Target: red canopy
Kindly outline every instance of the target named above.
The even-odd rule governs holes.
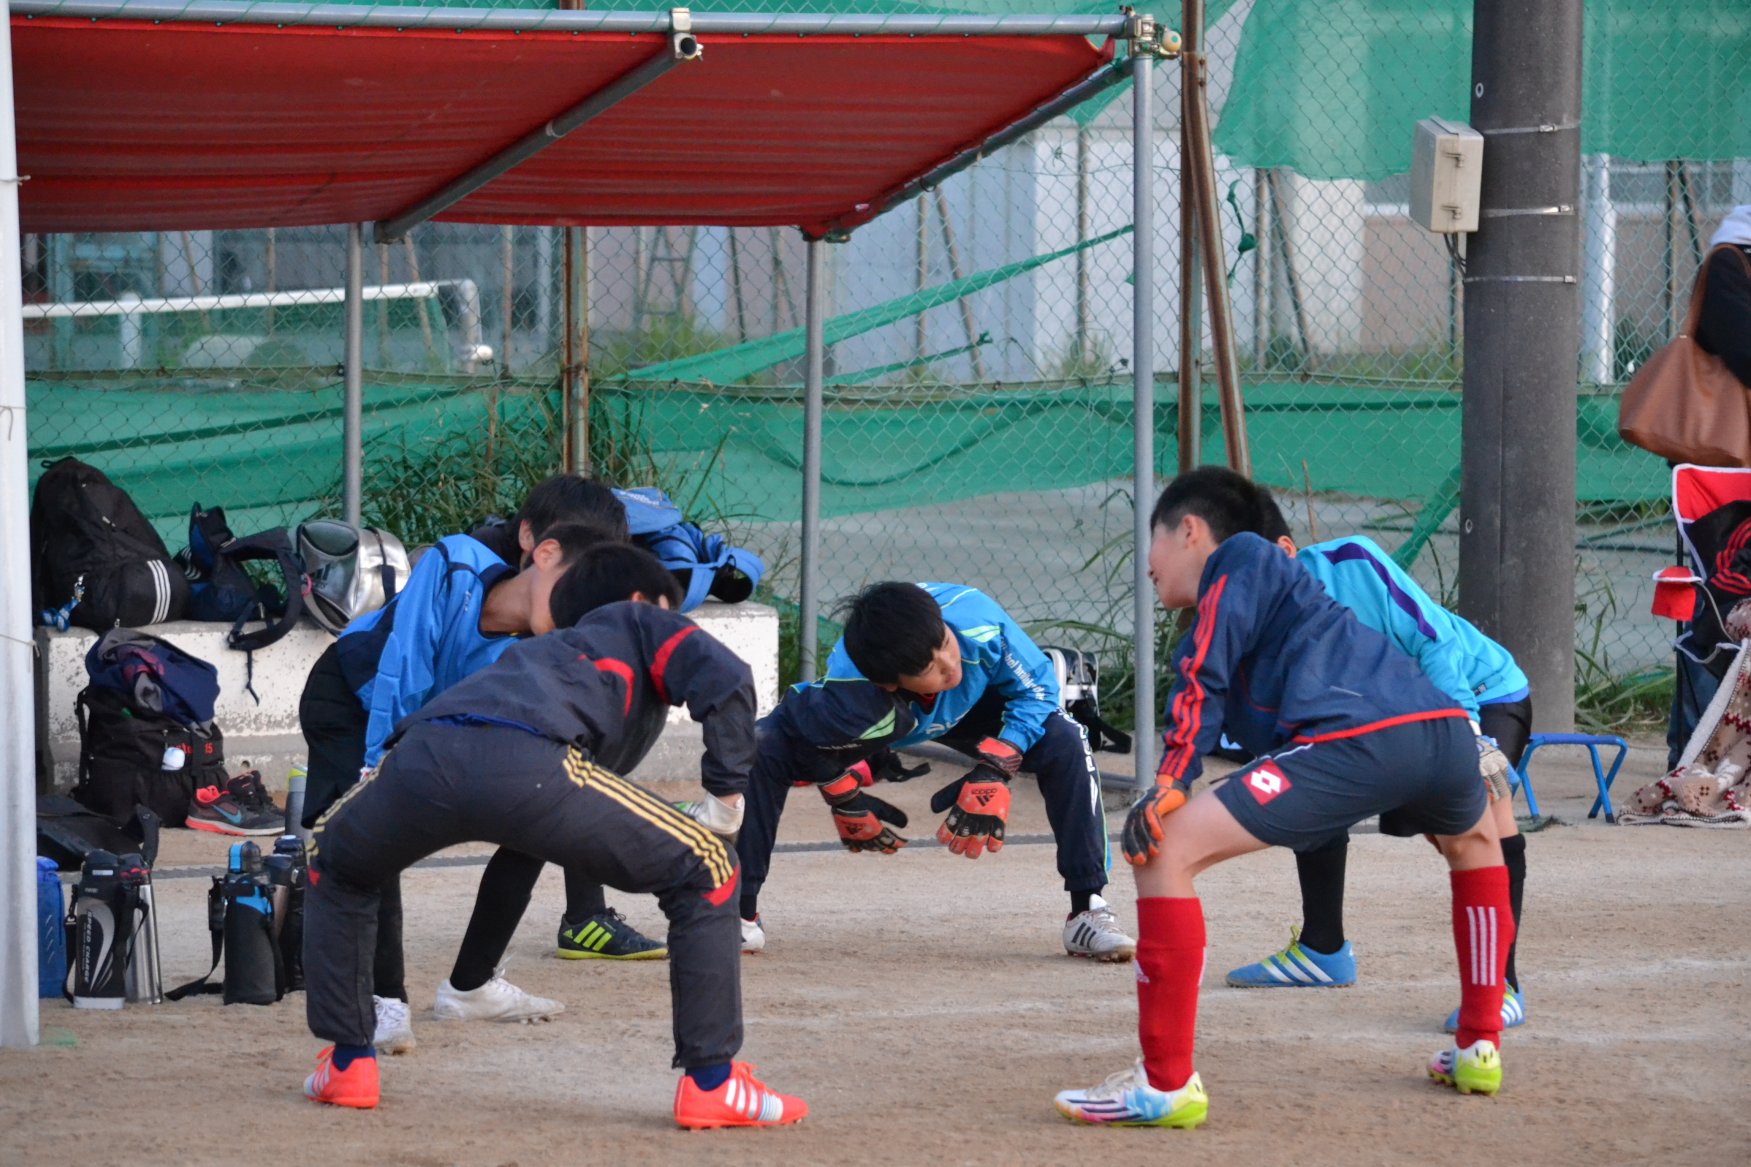
[[[23,229],[28,232],[156,230],[307,225],[388,219],[667,46],[667,35],[313,28],[13,17],[13,50]],[[880,197],[995,132],[1088,75],[1110,57],[1083,37],[829,36],[701,36],[703,59],[682,65],[451,208],[442,219],[533,224],[653,224],[796,225],[813,232],[867,221]]]

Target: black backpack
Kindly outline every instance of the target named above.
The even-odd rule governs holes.
[[[227,646],[249,652],[276,642],[294,626],[304,611],[309,582],[303,562],[293,547],[290,533],[284,528],[272,528],[240,539],[231,532],[222,508],[203,509],[197,502],[191,511],[189,545],[176,557],[191,585],[190,618],[200,621],[230,622],[233,626],[227,638]],[[268,560],[277,565],[281,586],[257,585],[242,565],[245,560]],[[266,621],[266,627],[245,633],[244,626],[251,621]]]
[[[72,624],[100,631],[119,625],[136,626],[180,619],[189,603],[189,583],[172,560],[161,539],[128,494],[94,468],[70,457],[49,464],[36,487],[30,519],[33,600],[40,622],[62,628]]]

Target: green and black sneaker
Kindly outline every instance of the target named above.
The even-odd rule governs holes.
[[[558,933],[556,956],[567,959],[649,960],[666,958],[668,954],[666,944],[646,937],[630,924],[615,909],[609,908],[576,923],[562,919]]]

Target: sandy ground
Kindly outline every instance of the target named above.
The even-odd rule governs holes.
[[[1224,865],[1201,880],[1211,943],[1196,1062],[1212,1095],[1210,1123],[1197,1132],[1087,1130],[1063,1123],[1050,1104],[1056,1089],[1095,1082],[1136,1056],[1132,969],[1065,958],[1057,935],[1064,908],[1037,794],[1020,783],[1010,848],[972,863],[936,847],[920,813],[910,833],[921,841],[894,858],[847,856],[828,843],[832,829],[812,799],[797,799],[763,904],[770,947],[743,962],[748,1057],[775,1086],[806,1096],[813,1110],[801,1126],[775,1131],[677,1132],[668,1118],[673,1085],[665,963],[564,962],[550,956],[563,887],[550,871],[510,952],[512,980],[571,1005],[563,1017],[536,1027],[434,1022],[432,992],[447,971],[479,873],[477,847],[415,870],[407,879],[409,965],[419,1049],[384,1063],[384,1102],[375,1113],[316,1108],[297,1089],[315,1051],[298,996],[271,1007],[221,1006],[215,997],[100,1014],[45,1001],[40,1048],[0,1051],[0,1162],[514,1164],[568,1162],[1073,1163],[1113,1154],[1192,1163],[1392,1164],[1396,1163],[1725,1164],[1751,1162],[1751,1064],[1744,1004],[1751,979],[1742,890],[1751,880],[1751,833],[1613,827],[1584,819],[1592,783],[1584,761],[1549,751],[1534,769],[1541,801],[1561,822],[1532,836],[1521,968],[1531,1020],[1506,1038],[1507,1085],[1497,1099],[1463,1098],[1424,1079],[1422,1067],[1457,996],[1444,867],[1424,844],[1359,832],[1350,857],[1349,933],[1360,959],[1361,983],[1348,990],[1239,991],[1221,985],[1223,971],[1279,947],[1299,912],[1291,855],[1271,851]],[[157,878],[166,978],[179,983],[207,966],[203,892],[227,840],[180,831],[166,846]],[[610,899],[648,931],[663,926],[652,900],[611,893]],[[1133,888],[1121,861],[1109,894],[1123,922],[1134,923]],[[1622,793],[1662,761],[1652,747],[1636,751]],[[886,791],[922,813],[932,779]]]

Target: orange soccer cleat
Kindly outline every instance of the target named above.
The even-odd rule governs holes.
[[[335,1069],[333,1064],[334,1046],[328,1046],[319,1053],[316,1070],[304,1080],[304,1095],[313,1101],[346,1107],[367,1109],[377,1107],[379,1100],[379,1077],[376,1057],[355,1057],[344,1071]]]
[[[776,1092],[754,1077],[754,1067],[744,1062],[733,1062],[730,1076],[714,1090],[708,1091],[699,1088],[685,1073],[678,1084],[674,1105],[675,1121],[684,1129],[697,1130],[727,1127],[757,1127],[785,1125],[799,1121],[807,1114],[807,1104],[801,1099]]]

